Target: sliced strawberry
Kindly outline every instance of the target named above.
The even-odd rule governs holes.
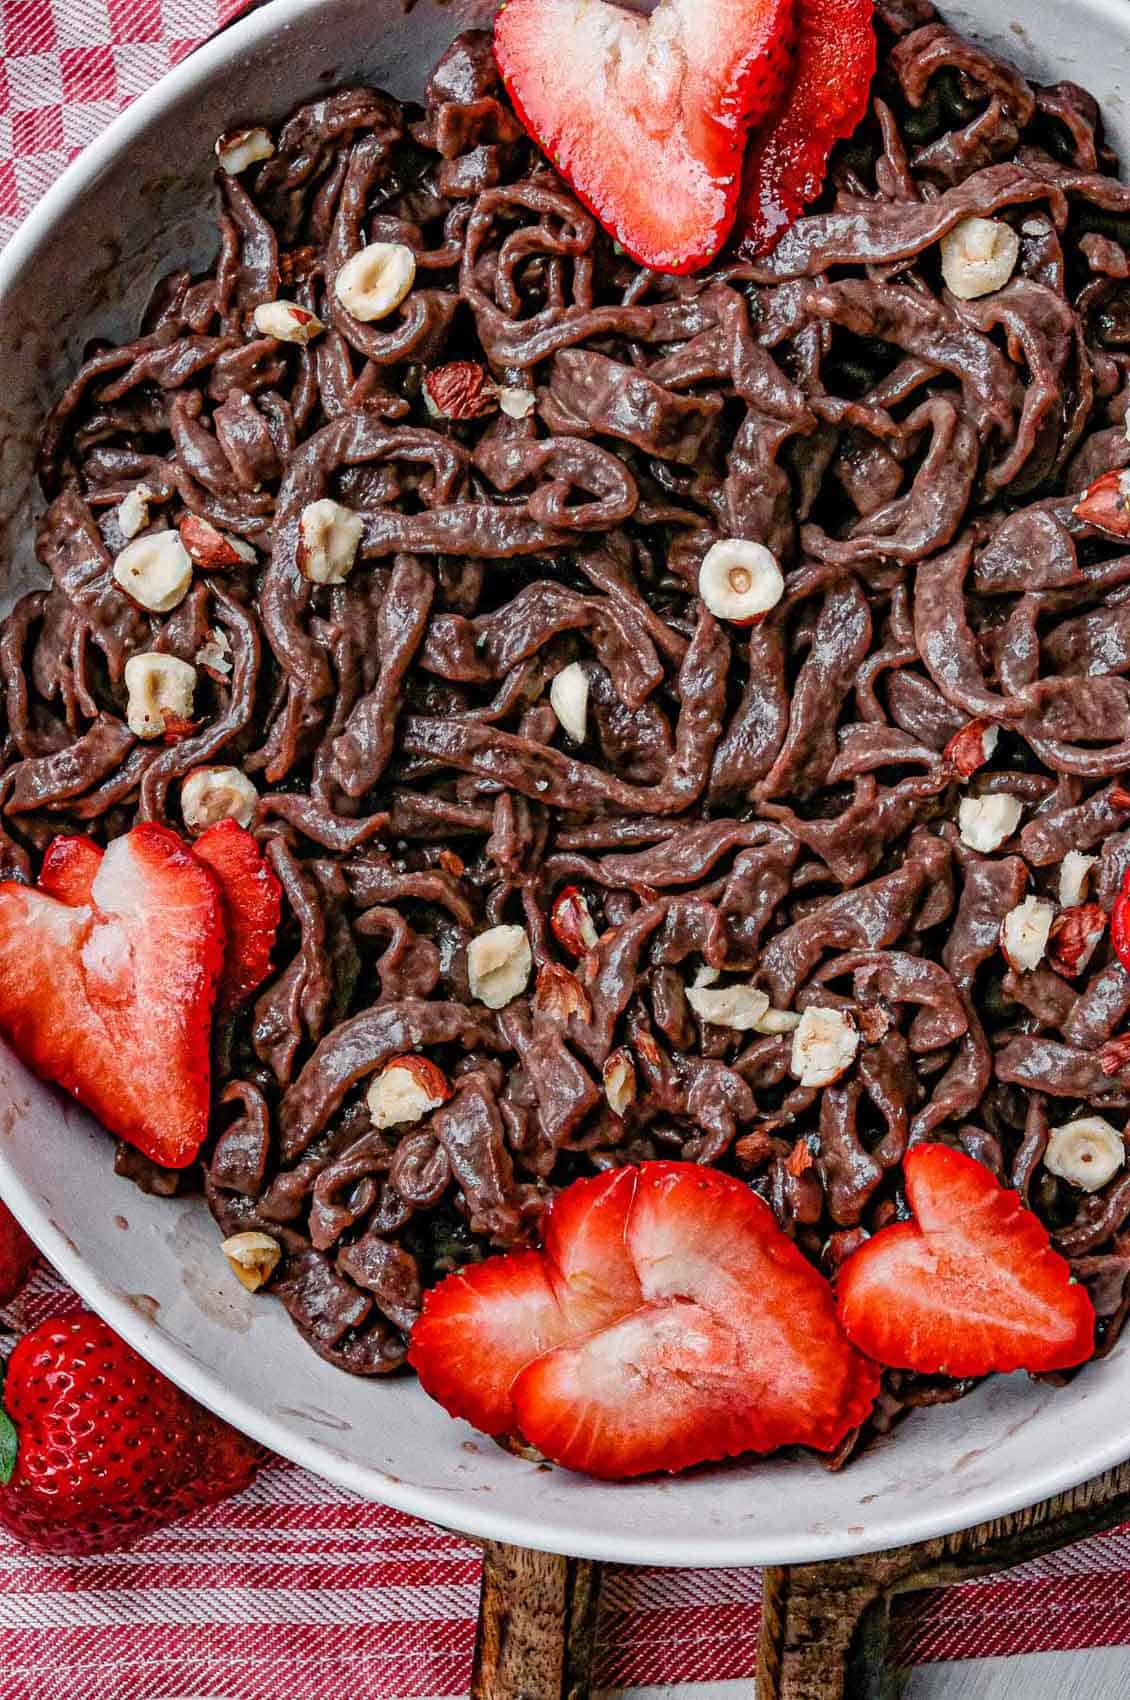
[[[548,1217],[544,1254],[525,1252],[489,1259],[449,1277],[425,1296],[423,1315],[414,1329],[409,1356],[426,1391],[452,1413],[495,1435],[515,1430],[515,1418],[508,1389],[522,1366],[557,1343],[606,1325],[642,1300],[626,1245],[627,1214],[635,1191],[637,1170],[627,1169],[575,1182],[555,1198]]]
[[[794,0],[662,0],[649,19],[599,0],[508,0],[495,20],[495,55],[518,117],[598,219],[639,263],[666,272],[686,273],[706,264],[718,251],[733,225],[747,131],[775,111],[787,85],[792,60]]]
[[[755,256],[768,251],[822,189],[832,146],[852,133],[865,115],[877,58],[873,0],[797,0],[798,45],[793,86],[779,115],[753,138],[746,159],[737,225],[742,253]]]
[[[212,877],[170,830],[148,822],[113,842],[106,852],[92,884],[89,905],[72,907],[20,884],[0,882],[0,1030],[30,1067],[74,1095],[110,1129],[165,1167],[182,1167],[194,1160],[208,1128],[211,1017],[225,943],[220,898]]]
[[[498,1435],[514,1430],[514,1416],[510,1395],[511,1384],[525,1364],[568,1336],[566,1320],[553,1292],[542,1254],[526,1251],[487,1259],[449,1276],[426,1294],[422,1313],[413,1330],[408,1356],[426,1392],[454,1416],[462,1417],[487,1434]]]
[[[568,1467],[608,1478],[677,1469],[715,1458],[798,1443],[830,1450],[867,1415],[878,1388],[877,1370],[849,1345],[838,1325],[831,1288],[778,1228],[768,1208],[736,1179],[695,1165],[656,1162],[577,1183],[560,1194],[551,1210],[544,1251],[501,1257],[450,1278],[429,1294],[409,1352],[425,1388],[451,1411],[494,1433],[517,1429],[544,1454]]]
[[[89,904],[94,880],[102,861],[104,851],[85,835],[67,835],[55,838],[45,851],[38,882],[40,890],[66,904],[76,906]]]
[[[628,1217],[637,1186],[637,1170],[628,1168],[575,1182],[555,1197],[546,1225],[544,1250],[552,1286],[575,1334],[605,1326],[644,1301],[627,1243]]]
[[[646,1303],[623,1320],[577,1343],[563,1346],[525,1367],[511,1393],[522,1432],[543,1454],[568,1467],[606,1478],[676,1470],[711,1459],[798,1443],[829,1451],[866,1416],[878,1389],[877,1373],[846,1341],[838,1326],[831,1288],[780,1230],[767,1207],[739,1181],[690,1164],[644,1164],[630,1215],[628,1244]]]
[[[217,879],[222,894],[227,935],[227,957],[218,1000],[218,1013],[228,1013],[240,1005],[266,978],[281,916],[282,888],[252,835],[232,818],[208,828],[193,844],[193,853],[208,866]]]
[[[1077,1365],[1093,1353],[1095,1315],[1085,1288],[1073,1283],[1069,1264],[1051,1248],[1044,1225],[977,1160],[943,1145],[921,1145],[908,1152],[904,1163],[907,1197],[917,1219],[881,1229],[843,1264],[838,1280],[840,1318],[852,1342],[882,1364],[960,1378],[1014,1370],[1053,1371]]]

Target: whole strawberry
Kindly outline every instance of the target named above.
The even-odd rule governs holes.
[[[203,1409],[150,1366],[94,1314],[82,1311],[46,1320],[19,1341],[9,1360],[0,1425],[0,1522],[29,1545],[57,1552],[80,1554],[120,1549],[173,1519],[241,1491],[252,1482],[261,1457],[260,1448]]]
[[[38,1259],[36,1247],[4,1204],[0,1203],[0,1304],[7,1304],[21,1289]]]

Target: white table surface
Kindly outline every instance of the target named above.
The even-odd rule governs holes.
[[[1020,1656],[1014,1658],[956,1662],[919,1667],[913,1673],[901,1700],[1123,1700],[1130,1691],[1130,1647],[1091,1651]],[[640,1688],[624,1691],[609,1691],[593,1700],[753,1700],[752,1682],[741,1680],[712,1684]]]

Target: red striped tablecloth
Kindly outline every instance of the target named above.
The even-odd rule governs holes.
[[[31,1554],[0,1533],[0,1700],[155,1700],[168,1695],[208,1695],[230,1700],[406,1700],[467,1691],[479,1579],[476,1552],[468,1541],[348,1495],[279,1460],[242,1498],[153,1536],[126,1555],[64,1562]],[[245,0],[0,0],[0,246],[74,155],[131,99],[243,7]],[[1130,1531],[1129,1527],[998,1577],[902,1602],[898,1624],[901,1653],[913,1661],[1130,1644]],[[755,1667],[759,1578],[752,1571],[683,1572],[613,1569],[606,1583],[598,1682],[611,1688],[749,1677]],[[35,1279],[6,1318],[19,1328],[77,1300],[46,1272]]]

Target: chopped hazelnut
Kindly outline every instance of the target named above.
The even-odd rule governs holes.
[[[969,848],[984,853],[995,851],[1016,831],[1022,817],[1023,807],[1020,799],[1008,792],[977,797],[966,797],[960,801],[958,818],[961,841]]]
[[[859,1034],[846,1011],[813,1005],[803,1012],[793,1037],[790,1070],[802,1086],[821,1087],[831,1084],[841,1077],[853,1063],[859,1044]]]
[[[406,1055],[391,1059],[371,1083],[365,1098],[375,1127],[380,1129],[417,1123],[452,1097],[452,1089],[445,1075],[430,1059],[416,1055]]]
[[[222,1241],[221,1248],[233,1272],[244,1288],[254,1293],[267,1282],[280,1262],[282,1251],[279,1242],[266,1233],[258,1231],[243,1231]]]
[[[312,582],[322,584],[340,584],[345,582],[355,563],[364,528],[363,516],[328,498],[323,498],[303,507],[300,520],[299,566],[305,577]]]
[[[406,299],[414,284],[416,272],[416,260],[412,249],[403,244],[377,242],[367,246],[347,259],[337,273],[334,286],[337,299],[351,316],[361,322],[373,322],[388,316]]]
[[[1044,1168],[1083,1191],[1092,1193],[1105,1186],[1124,1165],[1126,1153],[1123,1137],[1105,1118],[1096,1115],[1079,1118],[1051,1131],[1043,1159]]]
[[[740,625],[754,624],[779,603],[784,592],[784,579],[775,556],[763,544],[741,539],[728,539],[716,543],[708,550],[700,570],[698,589],[705,606],[716,618]]]
[[[503,924],[492,927],[471,940],[467,955],[468,972],[471,995],[491,1009],[502,1009],[526,989],[532,968],[532,952],[526,932],[520,926]]]
[[[578,663],[573,663],[557,674],[552,681],[549,694],[550,704],[559,723],[573,742],[582,743],[586,737],[590,683],[584,668]]]
[[[1020,247],[1019,237],[1012,227],[1000,221],[973,216],[962,220],[940,239],[943,280],[951,293],[962,300],[975,299],[1001,290],[1011,277],[1019,257]]]
[[[171,611],[184,599],[192,582],[193,570],[191,560],[176,531],[161,531],[133,539],[116,557],[113,567],[114,580],[136,604],[152,612],[163,613]]]
[[[130,729],[138,738],[151,739],[164,736],[170,721],[188,721],[192,716],[196,674],[195,668],[176,657],[163,653],[148,652],[131,657],[126,663],[124,677],[128,697],[126,719]]]
[[[1000,938],[1002,951],[1010,967],[1017,972],[1029,972],[1035,969],[1044,957],[1055,913],[1054,905],[1029,895],[1006,914],[1001,924]]]
[[[186,826],[192,833],[199,833],[225,819],[234,819],[245,828],[251,826],[256,814],[259,798],[257,788],[241,770],[233,766],[213,766],[194,769],[185,776],[181,788],[181,812]]]

